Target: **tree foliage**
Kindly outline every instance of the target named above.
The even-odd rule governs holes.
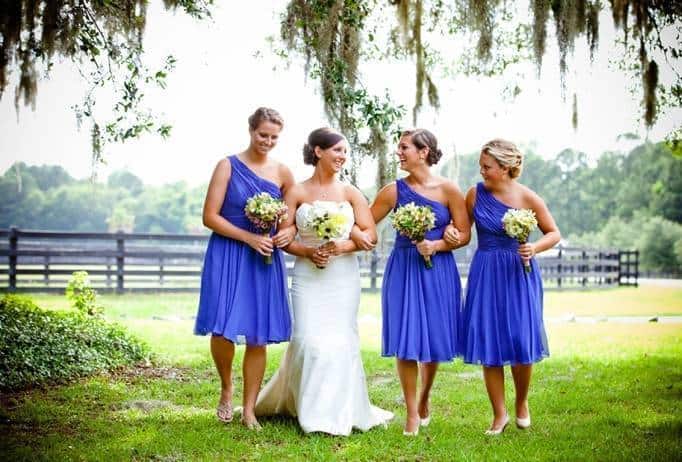
[[[397,0],[396,5],[399,29],[403,35],[409,33],[411,40],[391,41],[394,46],[403,48],[415,57],[417,88],[415,99],[415,110],[421,106],[422,90],[420,85],[442,59],[439,55],[426,60],[424,56],[426,47],[422,34],[426,30],[448,31],[452,43],[471,33],[477,36],[476,54],[478,67],[468,66],[464,72],[489,75],[502,72],[511,64],[531,57],[540,73],[547,45],[548,27],[552,27],[559,51],[559,66],[562,89],[566,86],[565,78],[577,39],[585,38],[592,58],[599,45],[600,13],[603,9],[610,9],[613,23],[621,35],[620,39],[624,46],[624,60],[620,65],[639,77],[642,96],[642,115],[647,127],[653,125],[661,108],[682,106],[682,77],[679,72],[681,54],[679,38],[682,33],[682,5],[679,1],[623,0],[610,0],[608,6],[597,0],[564,1],[554,0],[529,0],[530,21],[526,20],[527,14],[518,2],[505,2],[498,0],[459,0],[447,2],[440,0]],[[665,84],[659,80],[660,72],[664,66],[673,74],[674,82]],[[437,106],[437,89],[429,77],[428,84],[431,105]],[[577,124],[577,102],[574,94],[574,125]],[[515,53],[517,60],[509,58],[509,48]],[[429,22],[422,18],[429,15]],[[513,24],[511,29],[504,25]]]
[[[612,216],[628,222],[638,211],[650,216],[659,216],[673,222],[682,224],[682,159],[672,156],[669,147],[664,143],[647,143],[635,147],[630,153],[614,152],[605,152],[594,163],[585,153],[568,149],[561,151],[552,159],[545,159],[529,148],[524,150],[524,168],[520,181],[537,192],[544,198],[564,236],[574,236],[602,229]],[[463,191],[481,181],[478,163],[479,153],[472,153],[460,157],[457,181]],[[440,168],[449,168],[445,164]]]
[[[566,88],[566,76],[576,41],[584,37],[593,56],[599,46],[600,12],[607,8],[624,46],[624,58],[621,68],[637,76],[642,97],[642,117],[648,127],[652,126],[661,109],[682,106],[682,78],[679,73],[681,53],[678,40],[682,32],[682,3],[672,0],[611,0],[607,5],[598,0],[563,1],[555,0],[530,0],[526,3],[494,0],[394,0],[387,2],[376,0],[291,0],[282,25],[282,38],[288,49],[302,54],[320,82],[326,109],[331,121],[354,136],[354,125],[346,123],[359,105],[348,103],[345,90],[353,90],[358,82],[358,70],[361,62],[377,59],[411,59],[415,65],[415,88],[412,122],[415,126],[426,95],[430,106],[438,109],[439,101],[436,73],[444,70],[449,75],[499,75],[516,63],[529,60],[535,62],[540,73],[551,27],[559,49],[559,66],[562,90]],[[444,36],[449,44],[446,52],[438,51],[432,44]],[[673,82],[661,82],[659,77],[664,66],[673,74]],[[574,93],[572,100],[574,126],[578,125],[578,99]],[[675,150],[679,150],[679,128],[671,133],[670,140]],[[518,85],[508,91],[512,96],[521,91]],[[461,46],[474,42],[474,47]],[[364,35],[358,32],[364,26]]]
[[[332,123],[346,135],[352,147],[350,169],[345,174],[356,185],[361,156],[369,156],[378,158],[377,183],[384,184],[395,176],[395,164],[387,160],[388,144],[397,130],[397,123],[402,117],[405,108],[393,104],[388,95],[371,95],[358,78],[358,64],[363,40],[372,40],[373,34],[366,31],[367,37],[362,36],[371,9],[378,6],[378,1],[334,0],[293,0],[289,4],[281,26],[281,37],[288,51],[299,53],[305,57],[307,75],[319,81],[325,112]]]
[[[151,84],[165,88],[167,74],[173,69],[176,60],[170,55],[157,70],[150,70],[143,61],[143,35],[147,18],[148,0],[2,0],[0,4],[0,99],[5,95],[13,68],[18,70],[17,84],[14,93],[17,110],[21,101],[35,108],[40,78],[49,74],[57,57],[75,62],[88,85],[88,89],[81,103],[74,106],[79,123],[87,122],[90,126],[93,160],[102,160],[102,149],[106,143],[119,142],[138,137],[144,133],[155,132],[165,137],[169,135],[171,127],[157,118],[150,109],[144,106],[144,89]],[[162,0],[167,9],[181,9],[193,17],[204,18],[210,14],[209,7],[213,0]],[[99,115],[95,107],[99,90],[106,88],[117,94],[111,117]]]

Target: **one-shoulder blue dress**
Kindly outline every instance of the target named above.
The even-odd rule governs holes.
[[[209,239],[202,274],[199,306],[194,331],[198,335],[212,334],[222,336],[235,343],[257,345],[288,341],[291,334],[291,321],[287,290],[287,277],[282,252],[276,248],[272,255],[272,264],[266,264],[262,255],[243,242],[220,235],[214,232]],[[258,232],[245,215],[244,208],[247,200],[256,193],[265,192],[276,198],[281,198],[281,191],[276,184],[257,175],[234,155],[229,157],[232,171],[224,202],[220,212],[231,224],[254,233]]]
[[[430,257],[434,268],[426,269],[423,258],[409,239],[397,233],[394,247],[387,262],[382,285],[382,309],[383,319],[382,342],[382,355],[423,362],[449,362],[456,356],[458,316],[460,312],[461,294],[460,278],[453,254],[449,252],[438,252]],[[417,205],[430,206],[436,216],[436,225],[424,238],[431,240],[441,239],[445,228],[451,220],[449,209],[445,205],[427,198],[414,191],[401,179],[396,182],[397,194],[397,207],[413,202]]]
[[[531,259],[531,272],[526,274],[518,249],[519,243],[505,233],[502,222],[503,215],[511,208],[497,199],[484,186],[482,182],[476,185],[476,198],[473,212],[478,238],[478,247],[472,261],[469,272],[461,327],[459,348],[465,363],[497,366],[535,363],[548,356],[549,352],[543,321],[543,289],[540,269],[535,260]]]

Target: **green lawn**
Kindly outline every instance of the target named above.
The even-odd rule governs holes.
[[[0,452],[6,460],[295,460],[636,460],[679,460],[682,444],[682,324],[547,323],[552,356],[536,366],[531,393],[532,429],[524,432],[511,427],[498,439],[482,435],[491,417],[479,367],[465,366],[459,360],[442,366],[433,391],[433,423],[416,438],[402,437],[404,413],[393,361],[379,356],[380,309],[378,295],[363,295],[360,317],[363,353],[372,401],[398,414],[388,429],[376,429],[345,438],[303,434],[291,419],[264,419],[264,432],[250,433],[238,424],[222,425],[213,416],[219,386],[208,352],[208,338],[191,336],[197,295],[130,295],[101,297],[109,318],[121,323],[150,344],[156,356],[155,364],[93,378],[71,385],[2,396]],[[629,315],[682,314],[682,289],[645,288],[581,292],[546,293],[546,315]],[[39,295],[35,299],[41,306],[59,309],[67,307],[64,297]],[[267,377],[275,370],[285,346],[270,347]],[[241,348],[234,369],[240,370]],[[513,397],[510,379],[507,396]],[[235,379],[236,391],[241,387],[240,379]]]

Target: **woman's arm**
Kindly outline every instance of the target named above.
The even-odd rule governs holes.
[[[394,207],[397,200],[397,195],[395,183],[392,183],[383,187],[378,193],[370,208],[370,212],[374,223],[380,222],[391,210]],[[359,226],[354,226],[351,232],[351,238],[359,249],[367,251],[373,249],[377,242],[376,229],[373,237],[363,232]]]
[[[543,199],[534,192],[528,189],[524,198],[535,213],[538,223],[538,228],[543,232],[543,236],[535,242],[523,244],[519,245],[519,253],[526,262],[535,255],[553,247],[561,240],[561,234],[550,212]]]
[[[451,214],[453,223],[459,234],[459,238],[457,243],[447,243],[451,250],[465,246],[470,242],[471,234],[471,220],[466,201],[462,193],[456,185],[451,182],[447,182],[446,189],[447,196],[449,200],[448,206]]]
[[[387,216],[390,211],[394,208],[397,202],[397,190],[396,183],[394,182],[383,187],[378,193],[370,208],[371,213],[375,223],[377,224]]]
[[[295,225],[295,219],[291,224],[286,225],[287,221],[278,226],[276,234],[272,238],[274,245],[279,248],[285,248],[294,240],[297,231]],[[295,184],[293,175],[290,169],[284,165],[280,163],[279,173],[282,184],[281,189],[283,198],[287,193]],[[295,209],[289,208],[288,213],[290,217],[295,216]]]
[[[446,228],[444,232],[443,239],[449,244],[455,246],[454,248],[457,248],[467,244],[470,240],[471,234],[470,230],[473,223],[473,210],[475,201],[476,191],[474,187],[471,187],[468,191],[464,201],[465,207],[464,211],[468,219],[468,225],[469,235],[466,242],[460,244],[463,239],[459,230],[455,225],[453,220]],[[454,217],[458,215],[451,215]]]
[[[204,204],[202,219],[204,225],[213,231],[223,236],[244,242],[262,255],[271,255],[273,247],[272,240],[269,236],[262,236],[242,229],[232,224],[220,214],[231,177],[231,165],[229,159],[222,159],[216,166],[209,184]]]
[[[445,181],[442,186],[443,190],[448,201],[448,208],[453,221],[457,236],[457,242],[454,242],[450,239],[446,239],[445,234],[441,239],[433,240],[424,240],[416,244],[419,253],[426,256],[432,255],[433,253],[450,251],[454,249],[468,244],[470,237],[470,225],[463,195],[454,183],[450,181]]]

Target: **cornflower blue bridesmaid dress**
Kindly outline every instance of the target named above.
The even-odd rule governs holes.
[[[449,362],[456,356],[458,319],[461,305],[461,283],[454,257],[451,252],[438,252],[430,257],[434,267],[427,270],[422,256],[408,238],[397,233],[394,247],[387,262],[382,285],[382,309],[383,319],[382,342],[382,355],[423,362]],[[441,239],[445,228],[451,220],[448,206],[418,194],[401,179],[396,181],[397,195],[397,207],[413,202],[420,206],[429,206],[436,215],[436,225],[424,238],[431,240]]]
[[[476,185],[476,196],[473,214],[478,237],[478,247],[470,266],[463,312],[459,347],[465,363],[497,366],[535,363],[548,356],[549,352],[543,321],[543,289],[540,271],[535,259],[531,259],[531,272],[526,274],[518,249],[519,243],[505,233],[501,218],[511,207],[501,202],[483,186],[483,182]]]
[[[262,255],[243,242],[220,235],[214,232],[209,239],[202,274],[199,306],[194,331],[198,335],[212,334],[222,336],[234,343],[258,345],[288,341],[291,333],[291,322],[287,291],[286,271],[282,252],[276,248],[272,255],[272,264],[266,264]],[[247,200],[256,193],[265,192],[276,198],[281,198],[281,191],[277,185],[257,175],[235,155],[228,157],[232,171],[224,202],[220,214],[234,225],[251,232],[258,232],[245,215],[244,208]]]

